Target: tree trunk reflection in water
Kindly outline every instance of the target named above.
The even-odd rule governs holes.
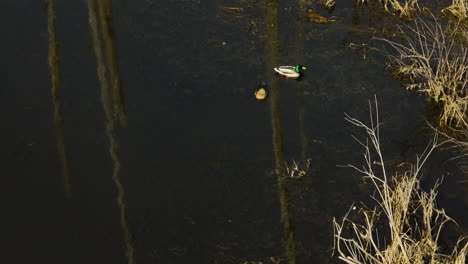
[[[114,89],[110,89],[107,76],[107,69],[104,62],[101,37],[99,27],[104,31],[103,16],[98,17],[97,7],[102,8],[106,6],[110,9],[110,4],[107,0],[105,5],[101,3],[97,6],[97,2],[101,2],[103,0],[88,0],[88,10],[90,31],[97,63],[97,72],[101,89],[101,102],[106,118],[106,132],[109,142],[109,150],[113,163],[113,170],[112,179],[117,189],[117,201],[120,211],[120,221],[124,236],[124,240],[126,248],[127,262],[131,264],[135,263],[134,258],[134,248],[132,242],[132,235],[127,221],[125,200],[124,197],[124,188],[120,179],[120,170],[121,166],[118,151],[118,142],[115,134],[116,124],[114,116],[118,115],[113,111],[119,108],[113,107],[120,102],[111,102],[117,98],[113,94]],[[112,74],[113,70],[110,70],[111,78],[120,78]],[[110,61],[115,64],[118,62],[111,59],[107,59]],[[107,55],[112,55],[112,51],[107,51]],[[119,74],[115,70],[113,74]],[[105,49],[109,48],[108,43]],[[112,22],[107,19],[107,23]],[[102,22],[98,26],[98,21]],[[112,65],[106,65],[112,68]],[[106,12],[98,12],[101,14]],[[113,48],[116,45],[112,44]]]
[[[290,215],[289,200],[289,195],[285,180],[285,162],[283,150],[281,123],[280,94],[280,87],[278,78],[274,75],[273,68],[278,65],[279,48],[278,27],[278,5],[276,0],[266,0],[265,11],[265,16],[266,36],[264,49],[265,55],[266,76],[271,89],[270,94],[270,109],[271,113],[273,150],[275,159],[275,166],[277,178],[279,195],[281,222],[283,226],[285,234],[285,248],[289,264],[296,264],[296,249],[294,232]]]
[[[122,87],[120,78],[118,60],[118,56],[114,32],[112,22],[112,11],[111,4],[110,0],[101,0],[97,1],[99,10],[99,16],[101,24],[102,33],[105,45],[107,64],[109,71],[110,82],[112,87],[110,91],[112,95],[112,99],[114,104],[114,109],[116,118],[120,121],[121,126],[126,126],[127,122],[127,115],[125,109],[125,105]]]
[[[57,45],[55,33],[55,17],[54,0],[46,0],[45,2],[47,10],[48,24],[48,61],[51,83],[51,93],[54,112],[54,118],[57,143],[57,149],[59,157],[61,161],[61,169],[63,177],[65,194],[67,198],[71,199],[71,180],[69,166],[64,137],[63,128],[63,120],[62,105],[60,99],[60,94],[59,61],[57,49]]]
[[[308,152],[308,144],[307,137],[305,131],[304,122],[306,110],[304,102],[304,84],[301,82],[297,82],[297,100],[299,112],[298,118],[299,120],[299,133],[301,145],[301,161],[304,162],[309,158],[307,158]],[[299,0],[296,14],[297,18],[296,19],[297,23],[296,28],[297,28],[295,48],[296,50],[295,56],[296,64],[302,64],[304,61],[304,27],[305,19],[304,10],[306,10],[306,2],[303,0]]]

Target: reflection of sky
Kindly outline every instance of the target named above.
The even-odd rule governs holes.
[[[118,131],[122,163],[122,181],[125,187],[130,226],[134,233],[137,262],[149,262],[150,257],[165,262],[185,263],[187,259],[210,261],[215,258],[275,255],[282,251],[275,181],[269,174],[273,167],[269,102],[258,104],[253,97],[256,85],[264,80],[262,22],[261,11],[255,8],[245,9],[246,18],[232,18],[223,13],[215,1],[155,1],[152,6],[133,0],[116,4],[114,11],[122,78],[129,116],[128,127]],[[35,259],[78,263],[81,255],[90,263],[124,259],[114,187],[111,180],[111,165],[104,130],[104,115],[100,103],[94,56],[89,35],[85,5],[81,2],[57,2],[57,30],[62,79],[65,142],[69,155],[75,198],[69,202],[63,201],[60,167],[56,152],[52,107],[48,83],[46,17],[41,6],[11,1],[1,11],[2,35],[6,36],[1,49],[4,77],[2,112],[4,117],[2,165],[9,204],[5,212],[10,229],[12,255],[28,250]],[[407,93],[387,75],[383,56],[371,51],[364,61],[361,52],[346,48],[349,43],[368,43],[369,33],[351,28],[353,12],[338,1],[334,14],[345,24],[329,25],[305,24],[306,34],[304,64],[308,68],[301,83],[304,91],[298,91],[296,81],[280,79],[283,138],[286,160],[298,159],[302,149],[299,130],[298,112],[304,108],[304,126],[311,162],[311,180],[294,188],[293,203],[298,238],[306,249],[320,243],[329,249],[331,216],[342,216],[352,201],[368,197],[368,193],[360,193],[359,178],[355,172],[335,166],[351,162],[358,165],[362,161],[359,145],[351,139],[350,134],[363,138],[362,132],[343,121],[345,112],[366,122],[368,115],[367,101],[376,94],[379,100],[384,154],[389,160],[414,160],[415,153],[422,151],[429,137],[423,127],[429,111],[423,98]],[[294,65],[295,22],[294,13],[280,9],[281,62]],[[461,213],[451,212],[451,206],[464,213],[467,204],[446,193],[461,193],[462,186],[447,175],[440,196],[450,215],[462,217]],[[434,155],[425,178],[437,177],[451,168],[445,153]],[[259,27],[257,35],[248,35],[248,20],[255,20]],[[379,19],[361,19],[361,24],[378,27]],[[319,247],[310,259],[326,251]],[[328,253],[319,259],[327,259]]]

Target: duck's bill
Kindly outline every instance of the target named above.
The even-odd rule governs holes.
[[[303,70],[307,69],[307,68],[303,66],[302,68]]]

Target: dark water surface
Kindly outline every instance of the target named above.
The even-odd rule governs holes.
[[[20,1],[6,0],[0,12],[2,40],[0,47],[3,82],[1,91],[3,120],[1,160],[4,228],[5,232],[4,263],[242,263],[246,261],[267,261],[271,257],[285,258],[283,226],[280,222],[279,184],[274,173],[278,154],[272,141],[272,110],[280,124],[282,149],[280,154],[286,162],[310,160],[310,169],[304,178],[285,181],[289,194],[290,215],[294,231],[298,263],[327,263],[336,261],[332,256],[332,217],[342,217],[353,202],[368,201],[372,191],[357,172],[336,165],[362,164],[362,150],[351,134],[364,140],[364,133],[344,121],[344,112],[363,121],[368,121],[368,100],[376,95],[379,102],[383,150],[390,165],[415,160],[416,154],[422,152],[433,135],[425,120],[433,120],[434,111],[425,98],[407,92],[387,74],[386,60],[380,53],[364,47],[371,44],[371,28],[378,30],[391,26],[391,20],[366,8],[353,8],[352,1],[339,1],[334,13],[318,10],[325,17],[335,16],[337,23],[324,25],[307,21],[299,16],[295,1],[280,1],[278,8],[278,54],[272,54],[280,64],[302,64],[309,67],[301,81],[269,78],[268,37],[264,15],[271,8],[260,1],[173,0],[157,1],[111,1],[118,61],[113,65],[120,73],[123,97],[111,87],[103,91],[98,74],[95,46],[88,21],[88,1],[56,1],[55,8],[60,82],[58,91],[51,90],[48,50],[47,11],[42,1]],[[438,202],[460,225],[449,230],[468,232],[468,180],[458,169],[450,151],[440,148],[429,160],[422,177],[425,189],[444,175]],[[259,104],[252,95],[260,81],[265,81],[270,89],[276,82],[279,88],[273,99]],[[226,7],[243,7],[240,17],[225,11]],[[442,239],[452,244],[455,238],[448,234]]]

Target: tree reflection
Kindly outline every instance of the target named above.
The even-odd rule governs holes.
[[[279,49],[278,26],[278,4],[276,0],[267,0],[265,7],[265,30],[266,36],[264,49],[265,55],[266,76],[271,89],[270,106],[272,130],[272,135],[273,149],[275,160],[275,168],[277,177],[281,219],[285,234],[285,248],[289,264],[296,264],[296,250],[295,237],[290,213],[289,196],[288,189],[285,181],[286,177],[285,166],[285,161],[283,149],[282,133],[280,95],[280,86],[278,78],[276,78],[272,69],[278,65]]]
[[[57,141],[57,149],[59,157],[61,161],[61,167],[63,178],[65,194],[67,198],[71,199],[71,181],[68,158],[65,144],[63,128],[64,119],[63,118],[62,105],[60,99],[60,85],[58,52],[55,31],[55,17],[54,0],[46,0],[45,2],[47,11],[48,23],[48,62],[50,74],[52,103],[53,103],[55,128]]]
[[[116,49],[111,28],[110,4],[109,0],[88,0],[88,10],[90,30],[97,63],[97,73],[100,84],[101,96],[101,102],[106,118],[106,132],[109,142],[109,150],[113,163],[113,171],[112,178],[117,190],[117,201],[120,211],[120,221],[124,236],[124,240],[126,248],[127,262],[130,264],[134,264],[134,248],[132,242],[132,235],[127,221],[124,188],[120,179],[120,175],[121,165],[118,150],[118,141],[115,133],[116,127],[116,115],[120,121],[126,120],[126,116],[122,120],[123,112],[119,112],[123,109],[123,99],[118,73]],[[104,48],[106,52],[108,66],[104,61],[103,44],[100,37],[104,37]],[[108,81],[107,72],[109,72],[112,90]]]

